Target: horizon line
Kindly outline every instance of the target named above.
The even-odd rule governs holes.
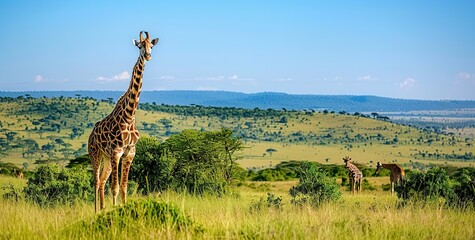
[[[235,93],[248,95],[267,94],[281,94],[293,96],[330,96],[339,97],[343,96],[348,97],[372,97],[392,99],[403,100],[428,101],[475,101],[475,97],[474,99],[427,99],[403,98],[393,97],[373,95],[369,95],[343,94],[327,94],[305,93],[291,93],[272,91],[266,91],[249,93],[236,91],[224,90],[202,90],[198,89],[192,90],[167,90],[161,89],[159,90],[143,90],[140,92],[218,92]],[[13,90],[0,90],[0,93],[13,93],[44,92],[104,92],[125,92],[120,90],[23,90],[19,91]]]

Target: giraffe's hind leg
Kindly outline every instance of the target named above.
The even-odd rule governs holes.
[[[350,181],[350,193],[351,191],[354,196],[355,188],[355,181],[351,176]]]

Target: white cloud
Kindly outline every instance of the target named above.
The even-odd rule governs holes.
[[[407,78],[399,84],[400,88],[409,88],[413,86],[414,86],[416,80],[410,77]]]
[[[217,81],[223,81],[227,80],[238,81],[248,81],[255,80],[252,78],[243,78],[237,75],[238,74],[234,74],[228,77],[221,75],[214,77],[204,77],[194,78],[194,80],[200,80]]]
[[[278,81],[285,82],[289,81],[293,81],[293,78],[287,77],[289,78],[282,78],[278,79]]]
[[[125,80],[130,79],[131,75],[130,75],[127,70],[116,75],[114,75],[110,77],[105,77],[101,76],[96,78],[97,81],[111,82],[114,81],[121,81]]]
[[[378,79],[370,75],[364,75],[366,76],[358,77],[358,80],[369,81],[377,80]]]
[[[218,76],[216,77],[202,77],[194,78],[194,80],[204,80],[217,81],[221,81],[227,79],[223,76]]]
[[[161,80],[173,80],[176,78],[174,76],[168,75],[163,75],[165,76],[161,76],[160,79]]]
[[[465,72],[461,72],[457,74],[457,77],[458,79],[467,80],[472,78],[475,77],[475,75],[473,74],[472,74]]]
[[[44,81],[44,80],[43,76],[39,75],[36,75],[34,78],[35,82],[40,82]]]

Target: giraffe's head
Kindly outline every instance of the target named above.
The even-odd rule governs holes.
[[[345,163],[345,167],[349,166],[348,165],[348,162],[352,161],[350,160],[352,159],[348,156],[344,157],[343,159]]]
[[[374,174],[378,174],[381,169],[383,169],[383,167],[381,163],[379,162],[377,162],[377,164],[376,169]]]
[[[150,37],[148,32],[141,31],[139,35],[140,42],[134,39],[133,41],[135,45],[136,46],[140,49],[140,53],[147,61],[151,60],[151,52],[153,47],[158,43],[159,39],[157,38],[150,40]],[[146,37],[147,38],[143,38],[142,34],[145,33]]]

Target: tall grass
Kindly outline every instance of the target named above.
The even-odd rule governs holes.
[[[324,204],[318,208],[306,207],[296,207],[290,204],[290,197],[287,192],[288,182],[275,182],[268,185],[271,191],[277,196],[282,196],[284,205],[281,209],[263,207],[259,210],[251,208],[252,203],[266,197],[268,192],[244,186],[236,190],[237,194],[232,196],[218,197],[207,196],[195,197],[184,193],[166,192],[145,197],[131,196],[130,200],[137,202],[153,200],[172,205],[199,227],[176,228],[173,224],[165,223],[161,225],[148,224],[146,219],[140,217],[127,219],[125,228],[119,224],[112,224],[106,231],[93,228],[84,228],[84,223],[94,223],[96,218],[92,204],[78,204],[74,206],[43,208],[22,201],[16,202],[0,199],[0,239],[177,239],[383,239],[475,239],[475,211],[448,208],[435,204],[398,206],[396,197],[391,197],[388,192],[378,191],[365,191],[361,194],[353,196],[342,188],[343,196],[338,202]],[[106,213],[114,210],[108,197]],[[4,177],[0,177],[0,184],[5,182]]]

